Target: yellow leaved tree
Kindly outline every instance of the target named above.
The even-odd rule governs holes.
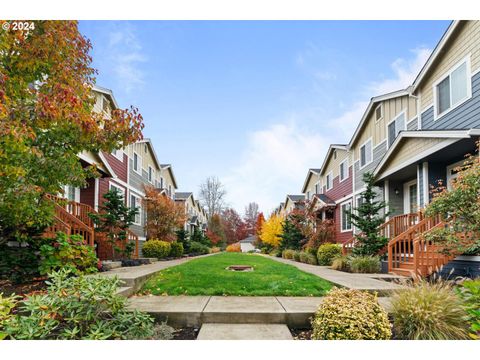
[[[264,222],[261,229],[260,235],[260,239],[265,243],[277,248],[281,240],[282,229],[283,219],[280,217],[273,214]]]

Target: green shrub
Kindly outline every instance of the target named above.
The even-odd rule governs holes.
[[[295,252],[296,251],[291,249],[287,249],[282,252],[282,257],[286,259],[293,259],[293,256]]]
[[[145,257],[148,257],[162,259],[168,257],[171,251],[171,245],[169,242],[153,239],[145,242],[142,249],[142,252]]]
[[[22,283],[30,281],[34,278],[39,276],[39,266],[40,262],[39,249],[33,247],[30,244],[26,247],[12,247],[5,245],[0,246],[0,278],[10,280],[14,283]]]
[[[81,275],[77,277],[73,276],[71,271],[63,269],[58,272],[49,273],[50,279],[47,293],[30,295],[19,306],[18,314],[10,318],[4,327],[4,331],[9,339],[134,339],[140,339],[151,338],[154,334],[154,319],[147,314],[136,310],[132,311],[126,309],[127,299],[116,294],[120,281],[117,277],[87,276]]]
[[[277,257],[281,257],[282,253],[280,250],[276,249],[272,250],[269,254],[271,256]]]
[[[349,266],[351,272],[356,273],[379,273],[381,269],[381,264],[379,256],[355,256],[350,258],[350,262]]]
[[[300,252],[299,254],[299,258],[300,262],[309,264],[313,265],[317,265],[317,260],[315,256],[307,252]]]
[[[171,245],[171,248],[169,256],[175,258],[182,257],[184,252],[183,244],[179,242],[173,242],[169,245]]]
[[[299,262],[300,260],[300,253],[299,251],[295,251],[293,255],[293,260]]]
[[[367,292],[357,290],[333,288],[327,295],[318,309],[312,321],[312,327],[313,329],[312,338],[320,340],[386,340],[391,338],[391,328],[386,311],[378,304],[376,296]]]
[[[322,245],[318,248],[317,257],[319,266],[320,265],[326,266],[330,266],[332,263],[334,258],[338,257],[342,255],[342,249],[341,245],[337,244],[327,243]]]
[[[56,239],[49,239],[47,243],[43,244],[40,248],[41,258],[39,268],[40,274],[45,275],[53,271],[59,270],[63,268],[70,269],[74,274],[87,273],[93,273],[98,271],[98,259],[92,246],[84,245],[82,236],[78,235],[71,235],[70,238],[64,233],[58,232]]]
[[[4,340],[7,335],[3,330],[8,322],[13,316],[12,310],[14,309],[17,304],[17,296],[3,297],[3,293],[0,293],[0,340]]]
[[[445,282],[437,282],[432,284],[425,281],[420,281],[414,285],[399,291],[392,298],[392,310],[394,330],[397,338],[401,339],[424,340],[443,340],[468,339],[468,325],[466,321],[466,313],[460,298],[456,296],[449,284]]]
[[[476,340],[480,339],[480,278],[475,280],[470,280],[464,281],[460,287],[456,288],[457,293],[462,300],[466,309],[468,316],[468,320],[470,324],[470,337]]]
[[[332,263],[331,268],[335,270],[348,272],[350,271],[350,267],[351,257],[347,256],[341,256],[335,258]]]
[[[193,254],[208,254],[209,252],[209,248],[208,246],[198,242],[192,241],[190,243],[190,253]]]

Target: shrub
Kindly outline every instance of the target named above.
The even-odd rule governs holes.
[[[397,338],[401,339],[424,340],[443,340],[468,339],[467,331],[468,325],[465,318],[466,314],[461,301],[452,290],[451,286],[445,282],[437,282],[432,284],[425,281],[421,281],[414,285],[399,291],[392,298],[392,310],[394,330]]]
[[[71,271],[64,269],[51,273],[47,294],[36,294],[28,296],[19,307],[19,313],[9,319],[4,327],[4,331],[9,339],[138,339],[151,338],[154,334],[154,321],[152,317],[145,313],[136,310],[132,311],[126,309],[127,299],[116,294],[120,281],[117,277],[86,276],[82,275],[77,277],[73,276]]]
[[[349,265],[351,272],[356,273],[379,273],[381,268],[381,264],[379,256],[355,256],[350,259]]]
[[[190,253],[193,254],[208,254],[210,249],[209,248],[209,247],[201,243],[193,241],[191,241],[190,244]]]
[[[271,256],[277,257],[281,257],[281,251],[277,249],[272,250],[269,254]]]
[[[23,283],[31,280],[34,278],[39,276],[39,269],[40,257],[36,248],[31,245],[24,247],[12,247],[5,245],[0,246],[0,278],[8,279],[15,283]]]
[[[64,233],[58,232],[56,239],[51,239],[40,247],[41,258],[39,268],[40,274],[45,275],[51,272],[66,268],[71,270],[73,274],[88,273],[92,273],[97,272],[98,259],[93,248],[93,247],[84,244],[82,236],[77,235],[73,235],[69,237]]]
[[[12,311],[15,307],[17,303],[17,297],[13,296],[7,297],[3,297],[3,293],[0,293],[0,340],[3,340],[7,335],[8,334],[3,331],[4,328],[8,322],[13,316]]]
[[[183,244],[179,242],[173,242],[169,245],[171,245],[171,248],[169,256],[175,258],[182,257],[184,252]]]
[[[169,340],[173,339],[174,335],[175,329],[167,325],[165,321],[163,323],[155,325],[154,329],[154,333],[152,338],[156,340]]]
[[[376,295],[357,290],[333,288],[327,295],[318,309],[312,322],[313,333],[311,338],[321,340],[386,340],[391,338],[391,329],[387,314],[383,308],[378,303]]]
[[[242,252],[241,247],[239,243],[234,243],[236,244],[231,244],[226,247],[226,251],[229,252]]]
[[[293,254],[293,260],[299,262],[300,260],[300,253],[299,251],[295,251]]]
[[[329,243],[321,245],[318,249],[317,255],[318,263],[319,265],[328,266],[332,264],[333,259],[337,257],[342,255],[342,250],[341,245],[337,244]]]
[[[341,256],[335,258],[332,263],[332,269],[342,271],[349,272],[350,270],[350,266],[351,258],[348,256]]]
[[[287,249],[282,252],[282,257],[286,259],[293,259],[293,256],[295,252],[296,251],[291,249]]]
[[[165,241],[155,240],[157,239],[152,239],[147,241],[146,241],[144,245],[143,244],[142,252],[144,256],[148,257],[161,259],[166,257],[169,256],[171,249],[171,244]]]
[[[219,247],[213,247],[210,249],[210,253],[217,253],[221,252],[221,248]]]
[[[457,293],[462,300],[466,309],[468,316],[468,320],[470,324],[470,337],[477,340],[480,339],[480,278],[475,280],[470,280],[464,281],[462,285],[456,289]]]
[[[307,252],[299,252],[299,258],[300,262],[309,264],[313,265],[317,265],[317,260],[315,256]]]

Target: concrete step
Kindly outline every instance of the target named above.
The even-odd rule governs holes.
[[[117,291],[117,295],[121,295],[122,296],[127,297],[131,296],[134,292],[134,288],[133,287],[129,287],[125,286],[126,287],[119,287]]]
[[[204,323],[201,328],[198,335],[197,340],[294,340],[287,326],[282,324],[247,324],[213,323]]]

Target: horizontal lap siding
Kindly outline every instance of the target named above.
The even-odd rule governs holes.
[[[472,77],[472,98],[471,98],[450,112],[434,121],[434,111],[433,106],[424,111],[421,116],[422,126],[422,130],[462,129],[480,128],[480,73]]]
[[[383,142],[373,149],[373,161],[362,169],[360,169],[360,162],[358,161],[355,162],[355,170],[354,172],[355,176],[354,183],[354,187],[355,191],[359,190],[359,189],[363,188],[364,184],[362,179],[364,172],[373,172],[375,168],[381,160],[387,150],[386,147],[386,142]]]
[[[339,175],[333,179],[333,185],[332,189],[324,192],[329,198],[335,201],[350,195],[353,193],[352,182],[353,177],[352,166],[349,166],[349,174],[348,178],[341,182],[339,182]]]
[[[108,163],[111,167],[119,179],[125,182],[127,182],[127,157],[124,153],[123,155],[123,161],[121,161],[117,158],[111,154],[106,152],[103,152],[103,154]]]
[[[353,231],[341,232],[341,213],[340,204],[336,206],[335,213],[335,241],[338,243],[343,243],[347,241],[353,237]]]
[[[407,130],[410,131],[417,130],[418,128],[418,117],[416,117],[416,118],[407,123]]]

